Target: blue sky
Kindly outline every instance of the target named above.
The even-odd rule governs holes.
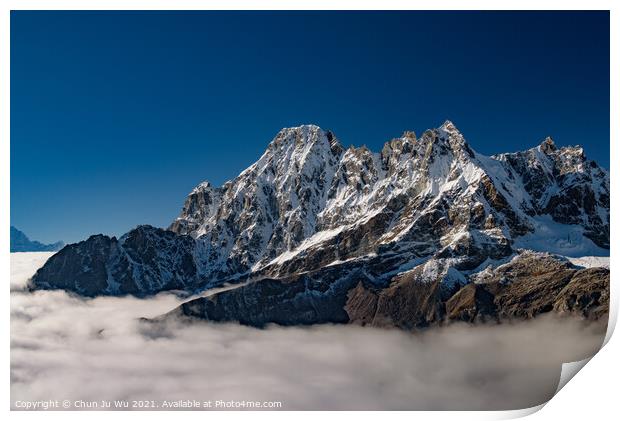
[[[603,12],[28,12],[11,13],[11,223],[39,241],[78,241],[94,233],[119,235],[141,223],[165,227],[176,217],[188,192],[203,179],[219,185],[256,161],[280,128],[312,122],[335,132],[345,146],[365,144],[378,152],[384,142],[408,130],[422,131],[452,119],[476,151],[487,154],[529,148],[550,134],[558,145],[582,144],[590,157],[609,169],[609,14]]]

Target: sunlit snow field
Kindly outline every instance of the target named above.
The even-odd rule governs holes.
[[[12,253],[11,261],[11,407],[16,408],[15,401],[53,400],[198,400],[281,401],[283,409],[325,410],[412,409],[514,409],[534,406],[549,399],[557,388],[562,363],[586,358],[600,349],[606,326],[544,317],[533,322],[476,327],[461,325],[432,329],[422,334],[348,326],[325,325],[308,328],[286,328],[274,326],[262,330],[231,324],[211,324],[203,322],[183,325],[176,323],[160,328],[140,323],[137,318],[157,316],[176,307],[181,301],[173,295],[163,294],[147,299],[109,297],[85,299],[59,291],[25,291],[27,281],[52,253]]]

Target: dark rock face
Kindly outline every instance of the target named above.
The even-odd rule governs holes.
[[[192,290],[198,288],[200,284],[193,255],[194,249],[194,240],[188,236],[180,236],[168,231],[148,226],[140,226],[118,239],[101,235],[95,235],[84,241],[66,246],[59,252],[52,256],[31,280],[31,286],[36,289],[65,289],[85,296],[130,294],[141,296],[153,294],[163,290],[187,289]]]
[[[438,267],[437,262],[431,260],[425,264],[421,265],[410,271],[393,277],[388,287],[375,292],[377,298],[374,313],[365,314],[358,305],[355,312],[350,314],[352,323],[365,324],[382,327],[397,327],[405,329],[423,328],[441,322],[445,315],[445,301],[467,282],[463,275],[451,268],[447,269]],[[346,305],[353,304],[369,292],[358,289],[353,291],[349,298],[352,302]],[[369,297],[365,296],[365,301],[369,302]],[[367,309],[372,312],[372,306]],[[428,273],[430,268],[432,273]]]
[[[595,320],[607,317],[609,302],[609,270],[601,268],[580,269],[549,254],[523,252],[505,264],[476,273],[466,279],[449,268],[445,270],[434,261],[429,261],[404,274],[394,276],[387,287],[378,286],[361,270],[350,276],[340,277],[341,271],[333,268],[327,273],[320,271],[312,274],[281,280],[265,279],[207,297],[189,301],[168,315],[215,321],[232,321],[259,327],[272,323],[284,325],[299,325],[323,323],[348,323],[380,327],[393,327],[411,330],[458,321],[472,323],[530,319],[544,313],[553,312]]]
[[[61,249],[65,244],[61,241],[50,244],[44,244],[38,241],[31,241],[23,232],[12,226],[10,228],[10,252],[35,252],[56,251]]]
[[[484,322],[493,320],[497,320],[497,308],[494,301],[494,295],[487,290],[484,286],[473,283],[464,287],[448,300],[446,304],[446,315],[449,320],[467,322],[474,322],[479,321]]]
[[[33,287],[39,289],[63,289],[80,293],[86,296],[94,296],[107,288],[107,264],[112,248],[116,246],[117,240],[103,235],[94,235],[85,241],[67,246],[51,257],[43,267],[38,270],[31,282]]]
[[[577,314],[588,319],[595,320],[607,317],[609,309],[610,291],[609,286],[610,278],[610,274],[609,270],[601,268],[590,268],[578,272],[572,277],[570,281],[560,292],[554,304],[553,310],[561,314]]]
[[[283,280],[269,279],[269,278],[251,282],[246,285],[208,297],[199,298],[185,303],[170,314],[174,315],[220,322],[231,321],[260,328],[269,323],[284,325],[308,325],[320,323],[346,323],[350,319],[345,308],[348,292],[357,282],[368,281],[368,277],[362,271],[354,270],[345,276],[339,268],[327,268],[316,272],[294,276]]]

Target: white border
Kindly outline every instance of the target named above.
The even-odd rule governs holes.
[[[10,126],[10,10],[257,10],[261,9],[316,10],[566,10],[611,10],[611,78],[610,131],[611,139],[618,139],[620,119],[618,96],[618,77],[620,70],[618,58],[620,14],[620,2],[609,0],[594,0],[586,1],[568,0],[554,2],[549,0],[496,1],[484,0],[407,1],[403,0],[358,1],[332,0],[298,1],[274,0],[229,0],[225,2],[186,0],[94,0],[88,1],[66,0],[51,1],[39,0],[7,0],[0,4],[0,76],[1,80],[0,125],[0,178],[2,205],[0,209],[0,264],[4,282],[2,330],[3,334],[2,395],[2,406],[9,412],[9,307],[8,281],[10,274],[9,236],[10,216],[10,150],[9,146]],[[570,383],[552,399],[548,409],[537,413],[534,417],[557,417],[566,420],[590,418],[605,419],[607,414],[617,413],[614,390],[617,382],[619,346],[617,338],[609,342],[617,320],[619,291],[617,277],[612,270],[612,289],[610,319],[605,348],[593,360],[591,369],[577,376],[578,381]],[[524,416],[537,411],[541,406],[529,410],[477,412],[360,412],[355,413],[277,412],[265,412],[251,413],[252,418],[268,420],[296,418],[303,419],[347,417],[405,419],[417,418],[442,420],[449,419],[506,419]],[[186,412],[181,415],[177,412],[135,412],[131,416],[148,420],[182,416],[203,420],[208,417],[243,417],[246,412]],[[78,412],[11,412],[9,416],[21,419],[42,418],[57,420],[82,419],[86,414]],[[611,183],[611,214],[614,222],[620,196],[615,168],[610,165]],[[615,268],[618,260],[618,227],[611,224],[611,266]],[[129,413],[92,412],[87,415],[96,419],[106,419],[110,417],[130,417]],[[620,163],[618,144],[611,142],[610,163]]]

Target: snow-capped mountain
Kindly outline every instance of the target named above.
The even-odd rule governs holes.
[[[586,158],[581,147],[557,148],[549,137],[530,150],[488,157],[475,152],[449,120],[440,127],[423,133],[418,139],[412,131],[386,143],[380,153],[363,148],[344,148],[333,133],[312,125],[281,129],[257,162],[220,188],[203,181],[190,193],[178,218],[165,230],[142,225],[119,239],[99,236],[68,246],[49,260],[33,279],[33,287],[69,289],[85,295],[124,294],[146,295],[175,288],[194,293],[230,282],[242,285],[234,294],[243,294],[245,303],[260,302],[265,312],[270,303],[281,310],[283,296],[290,298],[291,309],[321,306],[322,299],[337,300],[337,317],[346,317],[343,309],[348,292],[360,282],[370,289],[384,289],[403,279],[414,279],[418,282],[439,282],[441,294],[451,296],[488,265],[509,260],[522,248],[574,256],[609,254],[609,173]],[[261,300],[251,294],[260,292]]]
[[[202,250],[198,255],[204,276],[215,280],[250,272],[266,272],[272,275],[288,274],[378,252],[409,253],[417,257],[434,255],[459,257],[461,266],[476,267],[487,257],[501,257],[510,253],[515,239],[534,234],[546,216],[556,223],[578,225],[584,235],[572,240],[593,249],[609,247],[609,178],[605,171],[586,159],[581,148],[556,148],[549,137],[539,146],[524,152],[487,157],[474,152],[452,123],[448,121],[438,129],[425,132],[418,140],[411,131],[387,143],[379,154],[364,148],[343,148],[333,134],[313,125],[281,130],[261,158],[235,179],[218,188],[203,182],[190,194],[180,215],[170,228],[174,232],[193,236]]]

